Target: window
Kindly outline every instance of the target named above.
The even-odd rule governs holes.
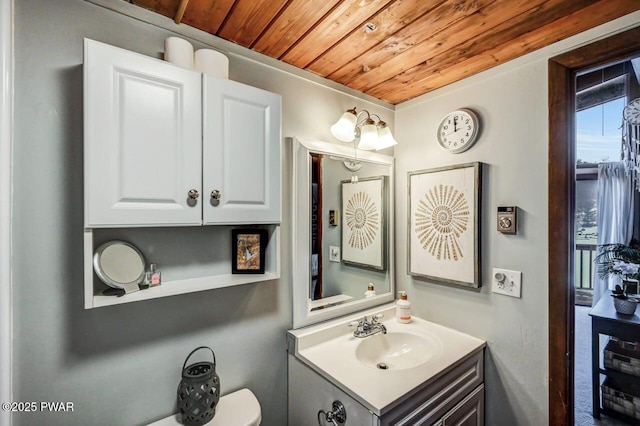
[[[590,305],[593,280],[595,271],[593,260],[595,254],[597,239],[597,179],[599,163],[620,161],[622,152],[622,111],[627,103],[629,64],[621,63],[580,75],[576,79],[576,159],[575,212],[575,271],[576,303]]]
[[[621,123],[622,111],[627,103],[626,96],[578,111],[576,115],[577,159],[577,164],[595,164],[603,162],[617,161],[621,160],[621,142],[622,134]]]

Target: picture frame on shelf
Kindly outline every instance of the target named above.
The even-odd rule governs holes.
[[[410,276],[438,283],[475,288],[481,288],[481,256],[480,249],[482,174],[483,163],[478,162],[408,172],[408,258],[407,271]]]
[[[265,256],[268,239],[268,233],[266,229],[233,229],[231,241],[232,243],[232,274],[264,274],[265,270]]]
[[[381,271],[386,271],[385,243],[387,239],[385,202],[386,192],[386,175],[359,179],[355,184],[352,180],[341,180],[341,248],[342,262],[346,265]]]

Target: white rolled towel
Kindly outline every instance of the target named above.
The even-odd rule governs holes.
[[[194,67],[194,49],[192,44],[186,40],[178,37],[169,37],[165,39],[165,48],[164,59],[167,61],[184,68],[193,69]]]
[[[218,51],[211,49],[200,49],[195,52],[195,69],[218,78],[228,78],[229,61],[227,56]]]

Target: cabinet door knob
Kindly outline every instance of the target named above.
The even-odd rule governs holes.
[[[199,195],[199,194],[198,190],[194,189],[190,189],[188,193],[188,197],[193,200],[194,200],[198,199]]]
[[[216,200],[220,200],[221,196],[221,192],[218,190],[213,190],[211,193],[211,199]]]

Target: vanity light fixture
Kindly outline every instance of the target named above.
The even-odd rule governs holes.
[[[339,140],[345,142],[350,142],[359,137],[359,141],[357,148],[364,150],[379,150],[391,147],[397,144],[387,124],[380,117],[365,110],[357,112],[355,107],[352,109],[348,109],[331,128],[331,133]],[[358,117],[364,113],[367,117],[358,122]]]

